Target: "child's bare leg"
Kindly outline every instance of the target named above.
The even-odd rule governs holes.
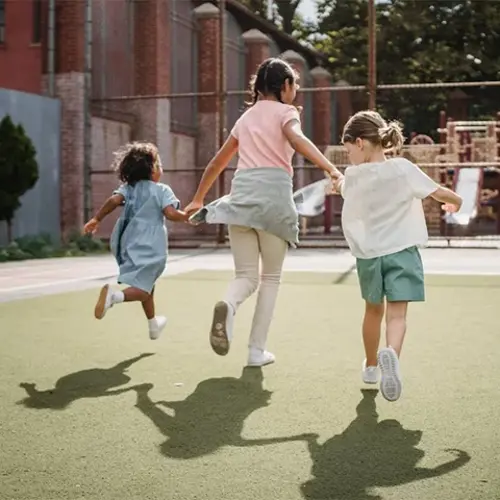
[[[127,302],[138,301],[142,303],[146,301],[150,296],[148,293],[140,289],[134,287],[130,287],[123,290],[124,297],[124,301]]]
[[[381,325],[384,312],[384,303],[379,304],[366,302],[365,314],[362,329],[366,358],[366,366],[377,366],[377,353],[379,346],[381,331]]]
[[[155,316],[154,291],[154,287],[150,294],[142,290],[132,287],[125,289],[124,291],[125,301],[140,301],[144,312],[148,320],[149,328],[149,335],[152,340],[158,339],[167,322],[167,318],[163,316]]]
[[[142,306],[145,314],[148,320],[154,319],[155,315],[154,293],[154,287],[151,292],[151,293],[146,300],[142,302]]]
[[[396,352],[399,358],[401,351],[406,331],[406,319],[408,302],[387,302],[386,323],[386,336],[387,346],[391,346]]]

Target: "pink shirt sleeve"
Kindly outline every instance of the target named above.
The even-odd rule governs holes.
[[[300,124],[300,115],[298,109],[293,106],[287,106],[287,107],[283,113],[281,120],[281,126],[283,127],[289,122],[293,120],[297,120]]]
[[[231,134],[234,138],[238,140],[239,138],[239,129],[240,119],[238,119],[233,127],[231,131]]]

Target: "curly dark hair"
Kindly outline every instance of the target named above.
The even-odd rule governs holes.
[[[142,180],[150,180],[155,169],[162,165],[161,164],[158,149],[156,145],[146,142],[132,142],[124,146],[114,153],[114,157],[113,168],[118,172],[119,180],[132,186]]]
[[[281,92],[286,81],[292,84],[298,80],[298,75],[291,65],[279,58],[268,58],[259,65],[256,75],[251,78],[250,87],[253,97],[252,105],[256,103],[260,95],[265,96],[273,95],[280,102],[282,102],[281,96]]]

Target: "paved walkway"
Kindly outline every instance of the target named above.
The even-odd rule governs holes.
[[[103,256],[38,260],[0,264],[0,302],[15,300],[42,295],[96,287],[116,276],[117,270],[114,260],[110,255]],[[455,274],[500,275],[500,250],[492,249],[441,249],[429,248],[422,251],[426,272],[430,274]],[[299,249],[290,251],[285,263],[285,270],[290,271],[345,272],[353,271],[355,262],[348,250],[338,249]],[[170,252],[167,274],[172,275],[201,269],[218,270],[227,270],[232,268],[232,260],[230,252],[226,249],[208,249],[204,250],[174,250]]]

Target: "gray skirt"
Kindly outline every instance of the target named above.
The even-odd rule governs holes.
[[[205,206],[191,217],[192,222],[199,223],[238,225],[268,232],[288,242],[291,246],[295,247],[299,240],[299,225],[297,209],[293,197],[293,185],[292,178],[284,169],[272,167],[260,167],[237,170],[232,181],[230,194],[222,197]]]

